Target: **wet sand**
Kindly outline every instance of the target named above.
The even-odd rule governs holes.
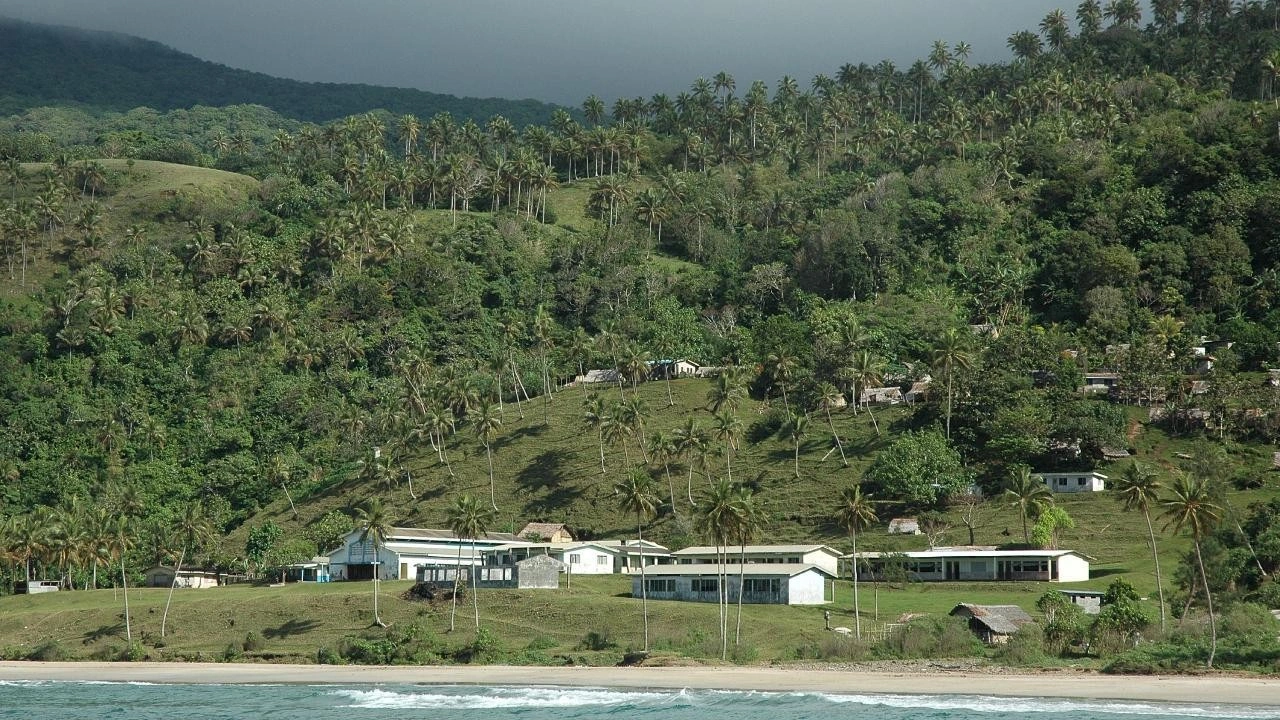
[[[1280,706],[1280,679],[1227,676],[1112,676],[1089,673],[1050,672],[1019,674],[880,672],[777,667],[614,667],[406,666],[384,667],[265,664],[38,662],[0,662],[0,680],[109,681],[193,684],[308,683],[345,684],[400,683],[569,686],[636,688],[833,692],[838,693],[949,694],[1137,700],[1159,702],[1236,703]]]

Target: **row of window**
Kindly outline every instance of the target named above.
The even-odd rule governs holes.
[[[781,592],[781,580],[777,578],[748,578],[744,580],[743,587],[746,594],[776,594]],[[657,578],[646,580],[646,591],[652,593],[672,593],[676,592],[675,578]],[[718,578],[693,578],[690,584],[690,591],[696,593],[713,593],[718,592],[719,588]]]

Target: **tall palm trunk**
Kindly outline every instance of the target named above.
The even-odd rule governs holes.
[[[475,629],[479,630],[478,595],[477,591],[479,576],[478,572],[479,568],[472,564],[469,569],[472,580],[471,583],[471,592],[473,599]],[[471,546],[472,552],[473,559],[476,554],[476,547],[475,538],[472,538],[472,542]]]
[[[1148,508],[1144,507],[1144,515],[1149,531],[1149,539],[1152,549],[1159,602],[1160,618],[1160,629],[1162,634],[1166,631],[1166,609],[1155,535]]]
[[[450,627],[450,633],[456,629],[456,619],[457,597],[460,583],[462,568],[462,564],[461,560],[462,554],[462,546],[459,542],[457,552],[457,557],[455,569],[455,579],[453,592],[451,602]]]
[[[127,642],[132,643],[130,612],[129,608],[127,591],[128,589],[125,562],[122,552],[121,563],[121,574],[124,609],[124,616],[126,627],[126,636]]]
[[[855,633],[856,638],[861,639],[860,618],[859,587],[858,573],[857,570],[856,529],[851,529],[852,559],[852,565],[854,609]]]
[[[669,495],[671,502],[673,516],[678,517],[678,513],[676,503],[674,496],[674,485],[665,454],[664,456],[663,463],[664,473],[668,481],[669,491]]]
[[[1216,622],[1212,602],[1212,595],[1208,583],[1202,555],[1200,538],[1196,537],[1194,543],[1201,579],[1205,594],[1210,624],[1211,646],[1206,668],[1212,668],[1216,652]]]
[[[601,473],[606,475],[606,463],[603,433],[602,431],[598,431],[598,435],[600,455]]]
[[[490,485],[491,505],[494,511],[499,510],[496,504],[495,483],[491,447],[490,442],[485,442],[485,446],[488,463]]]
[[[375,542],[374,549],[375,555],[374,559],[373,598],[373,611],[375,624],[381,627],[387,627],[380,617],[378,602],[379,587],[380,579],[380,550]]]
[[[735,646],[740,644],[741,633],[742,615],[743,596],[745,589],[745,538],[739,538],[741,542],[740,545],[739,568],[739,584],[737,602],[737,610],[735,636]]]
[[[175,588],[178,580],[178,574],[185,558],[185,546],[181,549],[175,570],[175,574],[170,586],[162,616],[161,635],[162,639],[166,635],[167,617]]]
[[[842,442],[834,425],[830,412],[830,408],[826,406],[825,410],[826,416],[833,436],[835,440],[842,459],[842,467],[848,467],[848,462],[843,447]]]
[[[647,653],[649,650],[649,624],[647,610],[647,592],[646,571],[644,555],[643,536],[643,523],[641,513],[637,512],[637,534],[639,542],[639,559],[641,574],[641,588],[642,604],[643,626],[643,651]]]

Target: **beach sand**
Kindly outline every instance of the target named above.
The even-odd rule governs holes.
[[[1280,706],[1280,679],[1227,676],[1111,676],[1088,673],[1047,672],[1034,674],[899,673],[764,667],[611,667],[403,666],[387,667],[261,664],[41,662],[0,662],[0,680],[110,681],[166,683],[314,683],[339,684],[400,683],[622,687],[628,688],[703,689],[913,694],[952,694],[1136,700],[1161,702],[1238,703]]]

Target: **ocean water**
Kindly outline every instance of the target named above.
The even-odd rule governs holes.
[[[958,695],[910,695],[641,690],[594,688],[403,685],[352,686],[334,685],[184,685],[90,682],[0,681],[0,717],[30,720],[62,720],[66,718],[136,718],[141,720],[189,718],[311,720],[361,720],[435,718],[443,720],[565,720],[605,718],[680,720],[782,720],[814,718],[824,720],[1104,720],[1108,718],[1137,720],[1242,719],[1280,718],[1279,708],[1259,706],[1013,698]]]

